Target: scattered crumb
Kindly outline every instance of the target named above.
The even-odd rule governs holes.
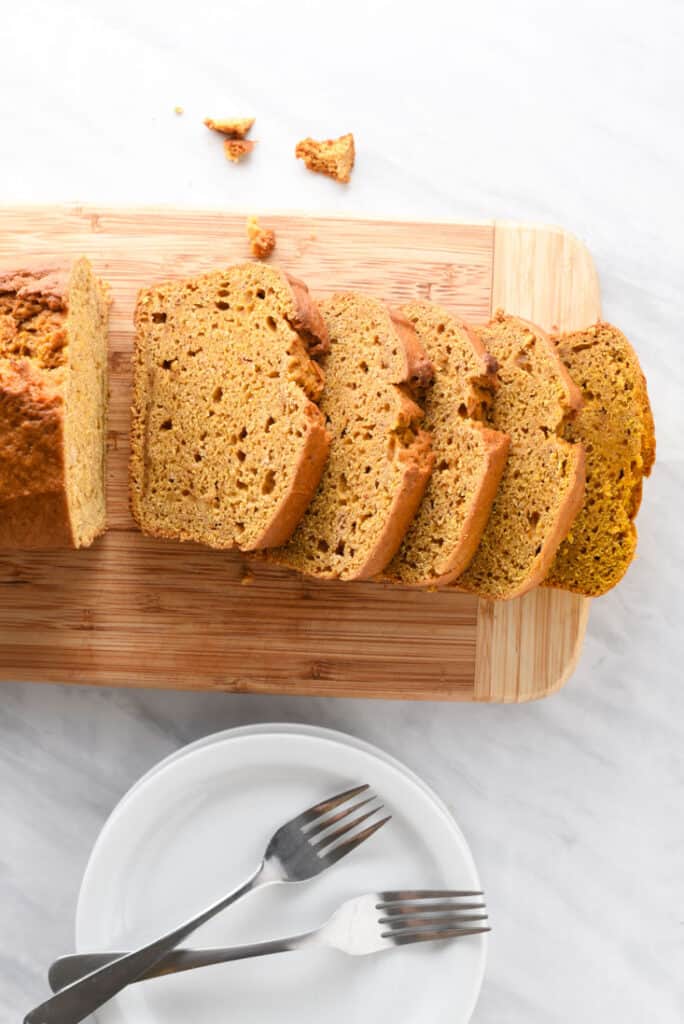
[[[253,573],[250,569],[245,569],[240,580],[241,586],[248,586],[253,584],[255,580],[255,577]]]
[[[353,134],[349,133],[336,139],[318,141],[308,137],[297,144],[295,152],[296,157],[303,159],[308,169],[329,176],[338,181],[345,183],[349,182],[351,171],[354,165],[355,153]]]
[[[181,106],[178,106],[178,105],[174,107],[174,113],[177,115],[182,115],[184,112],[184,108]]]
[[[317,239],[317,235],[315,232],[311,232],[309,235],[309,240],[313,241]]]
[[[220,119],[205,118],[203,123],[210,129],[225,135],[233,139],[244,139],[248,134],[255,122],[255,118],[242,118]]]
[[[224,151],[226,158],[232,162],[238,162],[246,155],[250,153],[254,148],[257,142],[244,139],[238,139],[226,138],[224,142]]]
[[[258,259],[265,259],[271,254],[275,247],[276,243],[276,239],[275,232],[271,229],[261,227],[256,216],[249,216],[247,220],[246,228],[248,237],[253,255]]]

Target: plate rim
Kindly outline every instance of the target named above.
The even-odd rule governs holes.
[[[131,797],[153,778],[167,770],[171,765],[206,748],[253,736],[299,735],[347,745],[379,759],[422,790],[448,824],[462,848],[477,884],[481,888],[480,876],[471,849],[459,824],[444,800],[418,775],[403,762],[374,744],[341,730],[304,723],[278,722],[264,722],[231,727],[208,734],[178,748],[154,764],[130,786],[117,802],[103,824],[90,851],[82,877],[77,898],[74,926],[75,948],[78,952],[78,937],[85,906],[85,895],[88,881],[101,847],[107,842],[109,832],[125,809]],[[488,934],[478,936],[479,954],[471,999],[465,1020],[470,1021],[480,996],[488,957]]]

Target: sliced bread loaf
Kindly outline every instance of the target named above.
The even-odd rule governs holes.
[[[375,299],[349,293],[336,295],[319,305],[330,337],[330,352],[322,358],[327,384],[320,403],[332,436],[330,456],[316,494],[288,545],[270,554],[282,564],[311,575],[327,578],[361,579],[376,575],[385,567],[395,553],[422,497],[433,463],[429,437],[419,426],[423,413],[410,396],[410,387],[425,386],[433,371],[409,322]]]
[[[475,329],[484,347],[497,359],[499,385],[485,419],[490,426],[511,435],[507,462],[479,548],[465,573],[456,582],[455,586],[491,598],[510,598],[521,595],[542,581],[547,574],[556,551],[581,505],[584,491],[584,453],[581,445],[567,442],[561,435],[569,419],[581,405],[581,396],[561,362],[552,342],[537,326],[499,311],[487,326]]]
[[[105,453],[107,390],[107,336],[108,302],[106,287],[93,275],[89,260],[82,258],[63,268],[38,268],[0,272],[0,548],[87,547],[105,528]]]
[[[505,464],[509,443],[508,435],[488,428],[481,422],[492,401],[496,385],[496,362],[486,353],[478,336],[443,308],[430,303],[417,301],[403,306],[401,312],[413,325],[421,344],[434,366],[434,381],[425,393],[423,427],[431,434],[435,467],[420,506],[395,557],[382,576],[397,582],[424,586],[448,584],[463,572],[473,556],[483,533]]]
[[[136,312],[136,344],[130,475],[132,511],[142,531],[156,536],[197,541],[214,547],[253,550],[286,542],[316,489],[328,451],[329,439],[317,402],[322,390],[323,374],[311,356],[327,350],[327,331],[305,285],[273,267],[248,262],[188,280],[163,284],[140,292]]]
[[[593,597],[603,594],[622,578],[634,556],[637,538],[634,522],[641,500],[643,477],[649,475],[655,459],[655,433],[645,379],[633,348],[621,332],[607,323],[598,323],[588,329],[560,337],[557,341],[557,352],[583,396],[583,405],[576,418],[565,425],[564,436],[568,441],[582,443],[586,453],[586,487],[584,503],[573,524],[570,533],[560,546],[545,583]]]

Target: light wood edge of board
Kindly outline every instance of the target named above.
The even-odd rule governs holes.
[[[561,688],[575,670],[581,651],[589,615],[590,599],[558,590],[540,588],[510,602],[479,601],[478,611],[475,674],[473,700],[487,702],[522,702],[547,696]],[[491,309],[504,308],[506,312],[528,318],[547,330],[571,331],[579,329],[599,319],[601,312],[599,281],[593,260],[586,246],[574,236],[561,228],[498,222],[494,226],[494,248]],[[549,638],[549,626],[553,622],[557,639],[552,648]]]

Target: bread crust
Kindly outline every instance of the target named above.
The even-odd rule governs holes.
[[[64,402],[60,384],[63,378],[58,371],[53,381],[35,367],[28,358],[0,358],[0,549],[36,549],[74,546],[75,541],[68,508],[65,473],[64,428]],[[65,313],[69,274],[65,268],[36,265],[0,272],[0,293],[13,293],[18,300],[40,300],[51,310]]]
[[[14,292],[18,298],[31,298],[39,296],[44,299],[50,309],[61,310],[67,297],[70,274],[69,268],[61,266],[48,266],[38,261],[27,261],[23,268],[0,269],[0,294]]]
[[[72,548],[76,546],[70,520],[66,491],[63,489],[58,492],[50,493],[38,493],[16,498],[0,506],[0,549],[27,550],[35,550],[59,548]]]
[[[330,343],[327,328],[320,312],[309,291],[308,287],[304,282],[283,270],[278,270],[292,291],[295,314],[290,324],[302,337],[306,344],[310,356],[315,357],[326,354],[330,349]]]
[[[70,293],[78,274],[90,273],[88,261],[82,256],[68,265],[48,266],[35,260],[18,269],[0,271],[0,304],[9,297],[12,311],[0,317],[0,333],[5,327],[5,354],[0,335],[0,548],[33,549],[83,546],[91,543],[95,536],[104,531],[105,523],[86,537],[80,534],[74,511],[70,508],[67,474],[67,427],[66,392],[70,361],[68,353],[69,339]],[[44,334],[50,342],[39,356],[13,355],[12,345],[18,325],[30,320],[39,316],[38,336]],[[108,303],[107,287],[95,279],[95,284],[104,305]],[[47,328],[42,317],[47,311]]]
[[[27,360],[22,359],[0,366],[0,548],[33,549],[74,546],[74,538],[69,515],[65,477],[64,442],[64,403],[59,389],[49,385]]]
[[[419,392],[433,380],[434,368],[427,354],[421,345],[413,326],[400,310],[390,308],[389,312],[392,323],[398,336],[401,341],[405,359],[405,368],[402,378],[394,383],[405,384],[410,390]]]

